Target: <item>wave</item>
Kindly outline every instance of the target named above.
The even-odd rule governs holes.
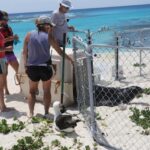
[[[41,15],[51,16],[49,15],[52,13],[48,12],[38,12],[36,13],[24,13],[18,14],[10,15],[10,20],[9,21],[14,23],[15,22],[29,22],[34,20]]]

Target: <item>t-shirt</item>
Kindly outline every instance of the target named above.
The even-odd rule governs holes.
[[[65,14],[60,12],[61,11],[57,10],[53,12],[51,18],[52,23],[54,23],[56,25],[53,30],[54,37],[60,45],[63,45],[63,34],[68,32],[68,28],[67,21]]]
[[[7,37],[13,36],[13,32],[10,26],[6,25],[5,26],[1,26],[0,31],[3,35],[4,37],[5,38],[9,38]],[[13,39],[12,41],[5,42],[5,46],[4,44],[5,47],[9,46],[13,46],[13,41],[14,43]],[[9,51],[5,52],[5,54],[11,54],[14,52],[12,51]]]
[[[3,35],[0,33],[0,48],[4,47],[4,41],[5,43],[4,39],[5,40]],[[5,52],[1,52],[0,50],[0,58],[4,58],[5,56]]]

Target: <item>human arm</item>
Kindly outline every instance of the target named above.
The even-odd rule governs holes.
[[[2,47],[0,48],[0,52],[12,51],[13,50],[13,46],[8,46],[6,47]]]
[[[60,56],[63,56],[63,51],[60,47],[58,43],[54,38],[52,33],[52,29],[50,29],[49,32],[49,41],[52,46]],[[71,57],[69,57],[65,52],[65,56],[73,65],[73,59],[72,61]]]
[[[24,40],[23,51],[23,56],[24,66],[28,65],[27,64],[28,48],[28,42],[30,37],[30,33],[27,33],[27,34]]]
[[[75,31],[75,30],[74,26],[68,26],[69,31]]]
[[[7,38],[5,38],[5,42],[9,42],[15,40],[19,40],[18,34],[17,36],[16,34]]]

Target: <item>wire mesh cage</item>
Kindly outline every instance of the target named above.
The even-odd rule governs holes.
[[[149,39],[150,32],[150,28],[145,28],[141,29],[138,29],[126,30],[122,32],[121,32],[117,34],[121,37],[120,40],[120,45],[127,47],[131,47],[129,46],[136,47],[150,47],[150,37]]]
[[[74,40],[74,49],[76,77],[78,94],[78,101],[80,110],[85,117],[94,139],[100,144],[106,147],[106,149],[137,150],[137,149],[148,150],[150,149],[150,143],[148,142],[150,139],[150,102],[149,98],[150,90],[150,70],[149,66],[150,54],[150,47],[144,46],[144,42],[141,48],[141,46],[130,45],[126,46],[121,43],[124,38],[120,39],[120,34],[116,34],[119,38],[114,37],[116,41],[116,45],[97,44],[85,45],[82,41]],[[140,39],[147,38],[147,34],[145,35],[145,37],[143,33]],[[132,35],[141,36],[140,31]],[[82,57],[79,57],[77,54],[82,50]],[[136,41],[136,36],[133,40],[134,42]],[[139,41],[139,36],[137,38]]]
[[[74,31],[70,32],[72,31],[68,32],[67,41],[67,47],[72,47],[73,44],[71,39],[75,36],[79,38],[77,39],[79,39],[83,42],[86,43],[87,41],[87,31],[77,30]]]
[[[76,78],[77,92],[77,98],[79,109],[82,113],[84,117],[87,121],[87,123],[91,122],[91,118],[90,113],[91,113],[90,108],[91,107],[90,102],[90,95],[91,95],[89,91],[92,90],[89,87],[89,77],[91,72],[89,72],[88,65],[89,64],[90,66],[90,62],[88,62],[90,56],[88,52],[87,51],[87,46],[86,44],[82,44],[80,40],[76,38],[77,39],[73,39],[74,45],[74,51],[75,69]]]
[[[127,150],[142,149],[149,150],[150,146],[147,142],[150,138],[150,126],[149,117],[144,116],[150,114],[149,106],[150,108],[150,101],[146,98],[148,98],[148,93],[150,82],[149,77],[149,73],[150,69],[148,65],[146,68],[146,65],[139,66],[139,64],[148,64],[146,63],[149,59],[149,49],[139,48],[129,49],[124,47],[120,47],[96,45],[96,46],[92,45],[93,50],[98,52],[93,56],[94,76],[94,103],[96,107],[95,111],[98,116],[97,122],[98,126],[104,134],[104,136],[109,143],[117,148]],[[118,70],[117,70],[115,52],[117,47],[119,52],[118,62],[119,66]],[[116,69],[118,73],[119,71],[119,78],[116,78]],[[140,50],[142,53],[142,58],[139,54]],[[141,144],[135,144],[138,140]],[[142,66],[142,69],[138,68]],[[146,129],[144,126],[145,123]],[[100,133],[97,134],[101,135]]]

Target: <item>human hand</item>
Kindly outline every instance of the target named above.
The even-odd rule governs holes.
[[[68,27],[70,31],[75,31],[75,30],[74,26],[70,26]]]

